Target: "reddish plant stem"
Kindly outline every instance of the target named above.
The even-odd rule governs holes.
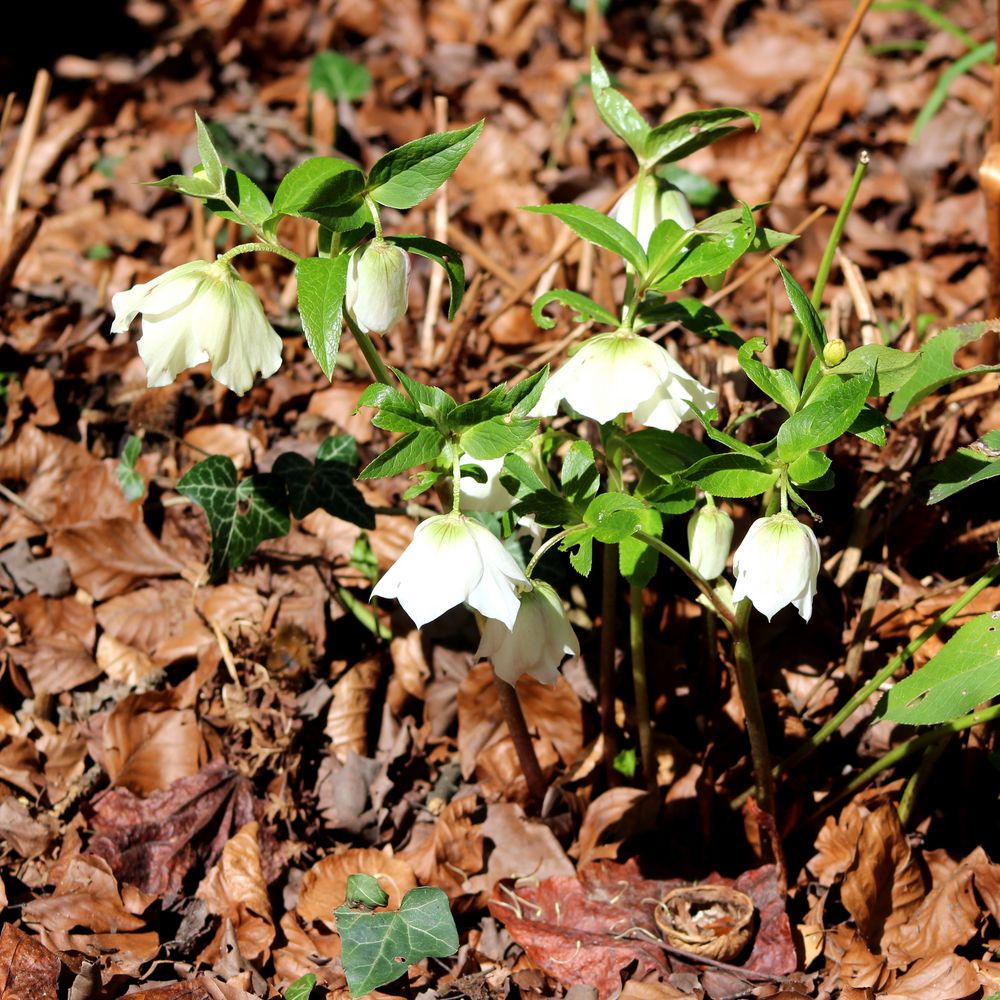
[[[540,806],[548,789],[537,758],[516,688],[494,674],[494,682],[503,714],[525,778],[530,800]]]

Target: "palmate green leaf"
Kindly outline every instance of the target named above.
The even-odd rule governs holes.
[[[555,216],[568,225],[580,236],[590,242],[608,249],[622,257],[640,274],[644,274],[647,267],[646,255],[641,245],[631,232],[613,219],[589,207],[573,204],[555,204],[539,206],[525,206],[525,210]]]
[[[778,472],[773,466],[759,455],[734,454],[712,455],[700,461],[683,473],[685,479],[700,486],[704,491],[714,496],[730,498],[746,498],[759,495],[772,487],[777,480]]]
[[[971,446],[959,448],[955,453],[919,472],[916,481],[925,490],[928,484],[933,484],[927,497],[927,504],[934,504],[946,499],[969,487],[1000,476],[1000,430],[995,430],[986,434]]]
[[[357,100],[365,96],[372,87],[372,78],[365,66],[336,51],[325,51],[317,54],[312,60],[309,69],[309,87],[311,91],[322,91],[334,101],[342,99],[349,100]]]
[[[212,185],[214,193],[223,190],[224,180],[224,167],[207,128],[199,115],[195,113],[198,152],[205,179]]]
[[[412,141],[388,152],[373,165],[367,180],[367,191],[375,201],[384,206],[400,209],[411,208],[423,201],[450,177],[481,133],[485,122],[481,121],[464,129],[432,134]]]
[[[274,196],[272,221],[287,215],[309,218],[336,232],[345,232],[359,227],[370,220],[370,213],[362,198],[365,181],[364,173],[354,165],[336,157],[314,157],[307,160],[289,172],[282,180]]]
[[[1000,695],[1000,612],[995,611],[984,614],[962,626],[924,666],[891,688],[876,708],[875,716],[908,725],[934,725],[949,722],[974,710],[976,706]]]
[[[314,463],[298,453],[287,452],[277,456],[271,473],[281,478],[285,488],[291,513],[300,520],[319,508],[333,516],[368,529],[375,527],[375,515],[352,480],[358,463],[356,443],[350,435],[339,435],[328,438],[321,444]]]
[[[341,961],[352,997],[358,998],[404,975],[410,965],[429,957],[448,957],[457,951],[459,944],[457,929],[451,913],[447,895],[438,887],[424,886],[409,890],[403,898],[398,911],[373,912],[344,905],[335,909],[336,927],[341,940]]]
[[[366,479],[397,475],[417,466],[430,463],[438,459],[444,447],[445,438],[435,427],[426,427],[418,431],[407,434],[366,466],[359,475],[358,479]]]
[[[215,214],[225,219],[240,223],[246,221],[256,225],[262,225],[272,214],[271,204],[264,193],[255,182],[243,173],[227,168],[225,172],[224,186],[227,196],[238,208],[239,212],[234,211],[222,200],[215,198],[206,198],[206,206]]]
[[[461,303],[465,290],[465,274],[461,254],[449,245],[421,235],[395,235],[386,237],[387,241],[410,253],[432,260],[444,268],[449,282],[450,297],[447,316],[449,320],[453,319]]]
[[[117,466],[116,475],[123,495],[127,502],[131,502],[142,498],[146,491],[146,485],[140,474],[136,470],[136,464],[141,453],[142,439],[131,434],[127,439]]]
[[[869,395],[874,377],[874,367],[860,373],[844,377],[837,374],[825,374],[805,407],[786,420],[779,430],[777,441],[779,458],[784,462],[791,462],[811,449],[818,448],[838,438],[850,428],[862,410]]]
[[[961,348],[989,333],[998,334],[1000,330],[1000,320],[993,320],[962,325],[943,330],[923,344],[918,366],[907,382],[893,394],[887,413],[890,420],[896,420],[912,407],[937,390],[965,377],[1000,370],[1000,366],[979,365],[966,369],[958,368],[954,363],[955,356]]]
[[[738,361],[750,379],[768,396],[780,405],[790,414],[794,413],[799,401],[799,392],[792,374],[785,369],[772,370],[754,357],[755,353],[764,350],[767,342],[761,337],[754,337],[744,343],[738,351]]]
[[[555,300],[575,311],[574,321],[579,323],[588,320],[593,320],[612,327],[618,327],[619,321],[613,314],[584,294],[566,289],[552,289],[537,298],[532,307],[532,318],[541,329],[549,330],[555,326],[555,320],[543,314],[544,307]]]
[[[647,139],[651,130],[646,120],[627,98],[611,86],[611,80],[605,68],[598,57],[596,51],[592,49],[590,79],[592,95],[599,114],[604,122],[613,132],[627,143],[638,159],[642,160],[646,151]]]
[[[296,264],[295,271],[297,282],[298,306],[307,343],[327,378],[331,380],[336,364],[343,325],[343,303],[346,291],[348,260],[347,254],[333,258],[305,257]]]
[[[282,537],[289,532],[290,522],[283,479],[273,474],[253,475],[239,481],[234,463],[225,455],[214,455],[198,463],[177,482],[177,490],[204,508],[210,526],[212,542],[211,574],[214,581],[220,579],[228,568],[240,566],[264,539]]]
[[[749,119],[755,130],[759,127],[759,115],[733,106],[715,109],[695,111],[679,116],[652,129],[646,140],[643,162],[647,166],[662,161],[673,161],[681,159],[737,130],[727,124],[744,118]]]

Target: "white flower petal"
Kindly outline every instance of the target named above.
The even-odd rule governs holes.
[[[362,331],[384,333],[393,327],[405,314],[408,304],[407,292],[410,267],[409,255],[400,248],[384,240],[374,239],[352,252],[348,267],[345,301],[347,310]]]

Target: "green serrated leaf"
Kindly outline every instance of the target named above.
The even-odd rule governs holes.
[[[801,486],[810,485],[822,479],[830,468],[833,461],[826,455],[818,451],[808,451],[789,465],[788,471],[793,483]]]
[[[590,78],[592,95],[599,114],[606,125],[618,136],[626,142],[641,161],[646,151],[646,142],[650,132],[650,126],[630,101],[618,91],[612,88],[609,75],[597,55],[596,51],[592,49]]]
[[[811,449],[820,447],[834,440],[849,429],[862,410],[869,395],[874,377],[874,369],[870,368],[861,373],[844,377],[837,374],[825,374],[806,405],[782,424],[777,437],[778,455],[783,462],[791,462]]]
[[[405,894],[398,911],[373,913],[354,910],[345,905],[337,908],[335,914],[337,929],[341,939],[341,961],[352,997],[358,998],[404,975],[409,966],[427,957],[448,957],[457,951],[460,942],[446,893],[436,887],[426,886],[412,889]]]
[[[462,301],[465,291],[465,274],[461,254],[449,245],[421,235],[395,235],[386,237],[387,241],[409,252],[433,261],[443,267],[449,282],[450,297],[447,316],[449,320],[453,319]]]
[[[754,357],[755,353],[762,351],[767,344],[763,337],[754,337],[744,343],[738,352],[738,362],[755,385],[790,414],[794,413],[799,402],[799,392],[792,374],[784,369],[771,370]]]
[[[333,258],[305,257],[296,264],[295,271],[297,282],[298,306],[307,343],[326,377],[331,380],[335,368],[343,326],[343,303],[346,291],[348,260],[347,254]]]
[[[316,975],[311,972],[302,976],[290,984],[284,995],[284,1000],[309,1000],[317,981]]]
[[[848,429],[849,432],[864,440],[881,447],[886,444],[886,428],[890,422],[882,413],[866,403],[854,421]]]
[[[712,454],[705,445],[686,435],[654,428],[644,428],[625,436],[625,446],[631,455],[647,469],[659,476],[669,476],[690,466]]]
[[[705,339],[717,339],[737,349],[745,342],[716,311],[705,305],[699,300],[691,297],[686,297],[671,301],[666,301],[663,296],[654,293],[647,296],[640,306],[636,319],[638,326],[661,326],[675,321]]]
[[[202,173],[191,177],[184,175],[172,175],[153,182],[145,182],[145,186],[163,187],[186,195],[203,199],[209,199],[219,194],[219,187],[206,178]]]
[[[927,499],[927,504],[934,504],[946,499],[967,488],[1000,476],[1000,429],[986,434],[971,446],[960,448],[945,459],[921,470],[915,481],[926,490],[927,484],[932,483]]]
[[[850,351],[842,362],[830,370],[839,375],[857,374],[874,367],[875,375],[871,391],[871,396],[883,396],[895,392],[908,382],[919,365],[920,353],[912,353],[876,344],[861,346]]]
[[[578,323],[588,320],[593,320],[616,328],[620,323],[615,316],[584,294],[566,289],[552,289],[537,298],[532,307],[532,318],[541,329],[552,329],[556,321],[543,314],[544,307],[555,300],[575,311],[574,321]]]
[[[885,695],[876,710],[876,716],[909,725],[933,725],[945,723],[971,712],[979,705],[1000,695],[1000,611],[984,614],[962,626],[924,666],[892,687]]]
[[[211,529],[212,543],[211,575],[214,580],[220,579],[227,569],[240,566],[264,539],[282,537],[289,532],[290,522],[283,479],[272,474],[253,475],[239,481],[234,463],[225,455],[214,455],[195,465],[177,482],[177,490],[204,508]]]
[[[610,250],[622,257],[640,274],[645,274],[647,266],[646,254],[638,240],[630,231],[610,217],[586,206],[573,204],[555,204],[539,206],[525,206],[525,210],[555,216],[565,223],[580,236],[590,242]]]
[[[272,208],[269,200],[257,184],[244,174],[226,167],[224,181],[225,190],[228,197],[238,208],[239,212],[234,211],[222,200],[215,198],[207,198],[206,205],[213,213],[221,217],[241,224],[247,221],[252,224],[261,225],[272,216]]]
[[[387,153],[374,164],[367,178],[367,189],[372,198],[381,205],[399,209],[411,208],[423,201],[450,177],[481,133],[485,122],[481,121],[464,129],[432,134],[405,144]]]
[[[533,435],[537,429],[539,423],[538,419],[512,418],[505,415],[493,418],[478,424],[464,431],[460,438],[461,448],[473,458],[481,460],[495,459],[505,456]]]
[[[343,232],[357,228],[370,220],[370,213],[362,198],[365,180],[363,172],[354,165],[336,157],[314,157],[307,160],[289,172],[280,183],[273,200],[273,218],[289,215],[312,219],[335,232]]]
[[[130,435],[126,441],[116,471],[117,478],[124,498],[129,502],[140,499],[145,495],[146,489],[145,482],[135,468],[139,457],[141,453],[142,441],[138,436]]]
[[[201,165],[205,178],[212,187],[214,194],[224,190],[224,168],[209,132],[199,115],[195,113],[197,144]]]
[[[569,556],[570,563],[574,570],[582,576],[587,577],[592,569],[593,553],[594,529],[589,527],[584,527],[571,532],[560,542],[559,547],[561,551],[567,551],[575,549]]]
[[[360,99],[368,93],[372,85],[372,79],[368,70],[363,65],[336,51],[325,51],[317,54],[312,60],[309,69],[309,87],[311,91],[322,91],[334,101],[342,99],[350,101]]]
[[[445,438],[436,428],[428,427],[406,435],[373,460],[359,475],[359,480],[397,475],[417,466],[434,462],[439,458],[445,443]]]
[[[605,543],[617,543],[633,534],[639,527],[641,513],[646,509],[643,501],[629,494],[612,491],[597,495],[588,505],[584,513],[584,521],[593,528],[593,535],[596,540]]]
[[[817,357],[821,357],[826,340],[826,332],[821,318],[801,287],[779,260],[772,258],[779,270],[784,284],[785,290],[799,325],[808,335],[814,351]]]
[[[566,453],[562,464],[560,481],[563,492],[568,500],[574,504],[582,504],[594,496],[599,486],[599,476],[592,447],[586,441],[574,441]]]
[[[706,492],[714,496],[730,498],[745,498],[760,495],[773,486],[779,473],[769,463],[758,455],[736,454],[712,455],[698,462],[684,473],[684,478],[698,485]]]
[[[744,118],[749,118],[755,129],[759,128],[759,115],[733,106],[715,109],[695,111],[679,116],[652,129],[646,140],[644,163],[649,166],[660,161],[677,161],[739,129],[729,127],[727,123]]]
[[[905,384],[893,394],[887,413],[890,420],[896,420],[912,407],[937,390],[965,377],[1000,370],[1000,365],[980,365],[965,369],[958,368],[953,360],[961,348],[987,334],[1000,332],[1000,320],[994,319],[954,327],[941,331],[923,344],[917,368]]]
[[[658,291],[667,292],[678,289],[686,282],[694,278],[709,277],[722,274],[748,250],[756,230],[755,224],[749,206],[743,205],[738,218],[729,222],[730,212],[724,213],[726,221],[715,228],[712,223],[718,216],[699,224],[693,231],[694,235],[704,237],[677,259],[668,272],[657,277],[654,286]]]

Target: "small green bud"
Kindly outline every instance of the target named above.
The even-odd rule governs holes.
[[[348,312],[363,332],[385,333],[401,319],[407,308],[407,289],[409,273],[409,255],[400,248],[384,240],[376,238],[352,252],[348,269],[346,291],[346,305]]]
[[[848,351],[844,339],[836,338],[827,342],[823,349],[823,362],[829,367],[834,367],[838,365],[846,358]]]

